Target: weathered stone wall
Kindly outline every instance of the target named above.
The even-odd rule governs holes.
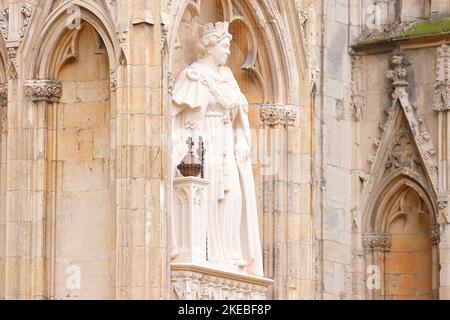
[[[115,219],[112,198],[114,164],[111,160],[111,118],[109,62],[105,50],[99,47],[98,34],[92,27],[84,26],[80,31],[76,45],[79,49],[77,59],[69,62],[61,67],[58,78],[62,83],[63,94],[60,101],[56,137],[56,157],[55,161],[57,180],[55,199],[56,203],[56,286],[55,299],[78,298],[110,299],[114,297],[113,283],[115,254]],[[72,265],[79,267],[83,275],[83,283],[79,292],[72,292],[66,286],[66,270]]]
[[[372,194],[385,192],[377,179],[385,176],[385,161],[392,145],[383,142],[384,130],[394,137],[398,122],[387,120],[395,84],[385,76],[392,69],[392,56],[398,46],[411,63],[406,69],[412,120],[420,124],[421,131],[412,135],[418,147],[434,145],[436,156],[430,152],[420,183],[430,207],[431,225],[441,220],[440,279],[433,274],[433,291],[439,280],[442,298],[449,298],[449,235],[445,209],[448,202],[447,139],[440,134],[448,123],[446,113],[434,111],[439,57],[438,50],[447,40],[438,34],[431,35],[436,41],[406,38],[405,34],[416,37],[418,32],[407,28],[417,20],[449,15],[449,0],[420,1],[325,0],[265,1],[166,0],[68,1],[15,0],[0,2],[0,52],[0,84],[6,83],[5,101],[0,113],[0,298],[75,298],[162,299],[171,297],[170,270],[170,227],[172,190],[171,135],[171,94],[174,79],[182,69],[196,59],[194,39],[195,24],[221,19],[232,20],[233,43],[230,65],[250,103],[250,118],[258,151],[253,154],[265,275],[275,281],[268,296],[275,299],[362,299],[375,297],[366,288],[366,266],[377,249],[364,247],[363,234],[371,231]],[[70,264],[81,268],[81,289],[67,290],[67,268]],[[368,23],[375,21],[368,10],[375,3],[380,4],[381,26],[368,30]],[[433,160],[439,168],[435,191],[426,171],[433,170]],[[83,23],[82,30],[67,27],[77,22],[77,11]],[[433,243],[433,269],[437,265],[437,243]],[[266,172],[272,160],[276,171]]]
[[[315,233],[317,241],[316,266],[318,277],[318,283],[317,290],[321,299],[336,299],[349,298],[351,293],[350,280],[351,248],[352,162],[352,114],[348,107],[351,87],[351,75],[350,70],[351,60],[348,54],[349,40],[349,4],[341,1],[326,1],[321,17],[321,23],[317,25],[319,38],[321,37],[321,44],[318,48],[323,61],[320,67],[321,75],[321,80],[318,84],[319,102],[316,111],[316,133],[315,137],[319,158],[315,165],[320,166],[316,171],[321,177],[317,186],[318,197],[315,209]]]

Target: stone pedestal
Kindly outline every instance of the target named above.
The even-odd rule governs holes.
[[[172,259],[171,272],[172,298],[185,300],[210,299],[238,299],[255,300],[266,299],[268,288],[273,282],[272,280],[248,275],[243,272],[235,272],[212,265],[208,262],[207,226],[208,214],[206,191],[208,180],[193,177],[174,178],[172,229]]]
[[[172,228],[172,262],[185,263],[205,264],[207,259],[207,212],[206,189],[208,182],[207,180],[194,177],[183,177],[174,179],[174,194],[173,205]]]
[[[182,300],[266,300],[268,289],[272,284],[273,280],[241,274],[233,273],[209,267],[199,266],[191,264],[182,264],[172,263],[171,270],[172,298]]]

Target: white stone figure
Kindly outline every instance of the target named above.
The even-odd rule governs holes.
[[[229,22],[216,22],[203,25],[199,28],[200,46],[203,56],[198,60],[181,72],[175,84],[173,95],[174,139],[173,162],[175,169],[175,177],[180,175],[176,168],[187,152],[186,140],[192,136],[196,143],[202,135],[206,148],[205,167],[205,177],[209,182],[207,190],[208,212],[208,262],[214,266],[219,266],[231,271],[235,271],[263,277],[262,258],[253,172],[250,156],[251,134],[248,116],[248,103],[229,68],[225,66],[230,54],[230,43],[233,37],[228,33]]]

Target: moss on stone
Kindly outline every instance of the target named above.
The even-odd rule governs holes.
[[[427,21],[419,23],[411,27],[398,35],[394,36],[395,39],[400,39],[420,37],[425,36],[438,34],[445,33],[450,33],[450,18],[446,18],[441,20],[433,21]]]

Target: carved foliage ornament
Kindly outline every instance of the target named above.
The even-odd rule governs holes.
[[[0,105],[3,105],[7,103],[8,97],[8,89],[7,84],[0,84]]]
[[[433,110],[440,112],[450,110],[450,51],[448,45],[445,44],[437,49],[436,81],[434,102],[433,106]]]
[[[25,92],[25,96],[29,98],[30,100],[35,102],[40,101],[54,102],[58,102],[62,95],[62,82],[55,80],[30,80],[25,82],[24,88]]]
[[[420,158],[417,154],[413,139],[405,123],[403,122],[395,138],[394,143],[390,152],[389,152],[387,161],[385,165],[386,169],[386,173],[389,173],[396,170],[396,169],[403,168],[409,169],[415,172],[423,174],[421,162]]]
[[[22,12],[23,18],[22,25],[20,29],[20,41],[22,41],[23,37],[24,37],[29,24],[29,22],[33,13],[34,7],[33,5],[25,3],[23,3],[20,9],[21,14]],[[8,38],[9,30],[8,32],[9,16],[9,10],[7,7],[6,9],[0,10],[0,30],[5,40],[5,42]]]
[[[363,235],[363,239],[362,239],[364,247],[371,250],[374,250],[389,251],[391,247],[392,243],[392,238],[390,234],[386,233],[369,233]]]
[[[8,39],[8,28],[9,14],[9,10],[7,9],[2,9],[4,10],[0,10],[0,31],[6,41],[7,37]]]
[[[261,104],[259,107],[261,121],[263,127],[278,127],[276,126],[290,127],[294,126],[296,120],[297,114],[297,108],[291,105],[273,104]]]

